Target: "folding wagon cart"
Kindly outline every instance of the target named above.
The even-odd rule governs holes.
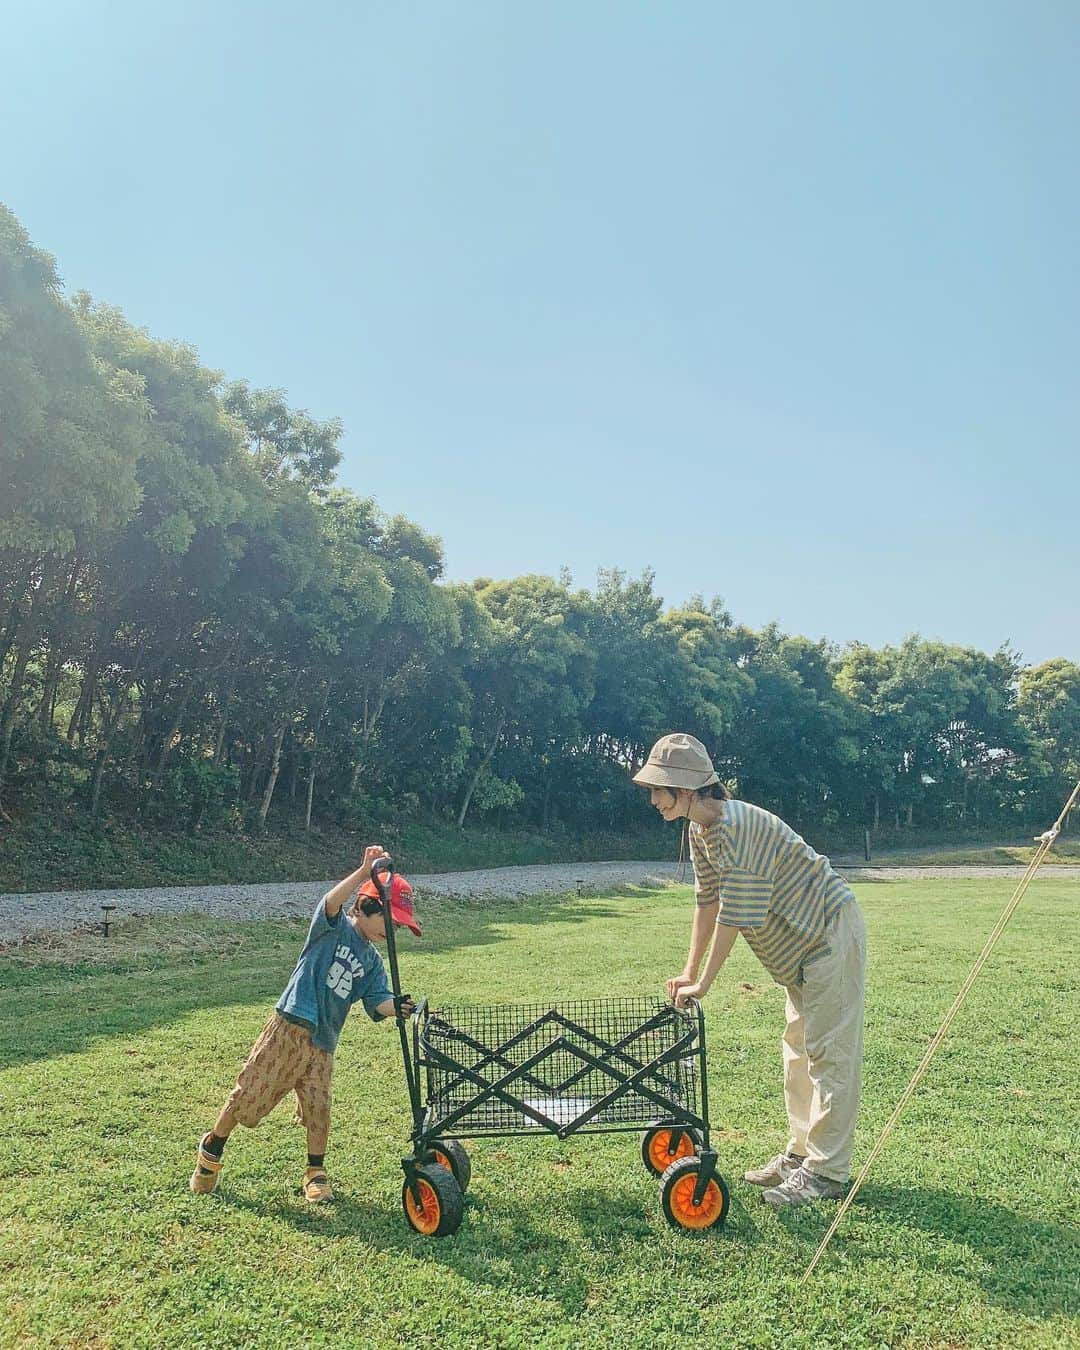
[[[592,999],[543,1004],[430,1009],[425,998],[412,1015],[412,1035],[399,1019],[402,1058],[413,1117],[412,1154],[403,1159],[402,1207],[415,1232],[435,1237],[453,1234],[461,1224],[472,1162],[460,1139],[551,1134],[563,1140],[577,1134],[640,1131],[641,1162],[659,1181],[661,1205],[668,1222],[681,1230],[698,1231],[723,1225],[729,1206],[729,1193],[710,1145],[704,1016],[696,1000],[686,1009],[645,997]],[[393,993],[400,999],[401,987],[389,898],[392,863],[380,858],[371,869],[386,915],[387,952]],[[425,1074],[426,1102],[421,1100],[421,1069]]]

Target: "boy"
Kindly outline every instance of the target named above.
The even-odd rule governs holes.
[[[311,1202],[331,1200],[332,1191],[323,1166],[329,1130],[333,1057],[349,1007],[359,1000],[372,1020],[410,1015],[414,1005],[409,995],[402,995],[397,1007],[386,977],[383,962],[373,943],[386,937],[377,887],[371,879],[371,864],[385,853],[379,845],[367,847],[361,866],[333,887],[316,906],[306,941],[287,986],[254,1045],[211,1132],[201,1139],[189,1189],[196,1194],[213,1193],[218,1183],[226,1141],[237,1123],[254,1128],[291,1089],[298,1099],[297,1120],[306,1127],[308,1156],[303,1182],[304,1196]],[[408,883],[395,874],[391,888],[391,913],[394,923],[420,935]],[[346,901],[353,901],[348,913],[342,913]]]

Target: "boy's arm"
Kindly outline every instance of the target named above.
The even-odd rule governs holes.
[[[396,999],[392,993],[381,956],[376,955],[375,963],[360,982],[354,985],[354,1001],[359,998],[370,1018],[375,1021],[393,1017],[408,1017],[415,1009],[415,1000],[406,992]]]
[[[327,919],[334,922],[342,907],[371,876],[371,864],[386,853],[380,845],[372,844],[365,849],[363,861],[357,869],[334,886],[324,897],[324,907]]]

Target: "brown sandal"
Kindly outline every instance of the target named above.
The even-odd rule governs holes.
[[[196,1194],[210,1194],[216,1189],[223,1164],[223,1160],[206,1150],[205,1143],[209,1135],[203,1137],[198,1148],[196,1165],[189,1182],[189,1189]]]
[[[309,1202],[316,1203],[333,1200],[333,1192],[327,1176],[323,1168],[319,1167],[308,1167],[305,1172],[303,1182],[303,1189],[305,1197]]]

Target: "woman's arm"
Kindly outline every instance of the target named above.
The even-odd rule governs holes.
[[[687,972],[691,974],[692,978],[696,978],[703,957],[715,930],[719,904],[719,899],[696,905],[689,952],[686,967]]]
[[[739,931],[736,927],[727,924],[717,923],[705,967],[698,982],[688,984],[678,991],[676,998],[677,1005],[681,1007],[691,998],[702,998],[707,994],[719,970],[732,950]]]
[[[667,981],[667,995],[674,1000],[680,989],[695,982],[704,955],[712,936],[719,910],[719,876],[696,832],[691,828],[688,833],[690,855],[694,873],[696,906],[691,935],[690,947],[683,973]]]

